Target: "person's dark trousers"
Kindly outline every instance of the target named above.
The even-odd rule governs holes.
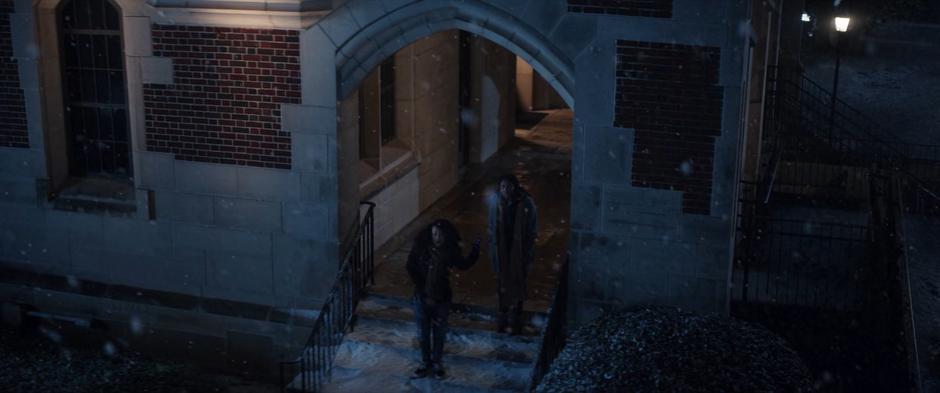
[[[523,305],[523,301],[513,301],[504,296],[500,295],[498,300],[499,312],[497,323],[497,328],[499,332],[504,332],[507,327],[511,328],[511,333],[516,334],[520,334],[523,326],[522,319]]]
[[[430,365],[433,363],[440,364],[443,356],[443,349],[446,338],[447,330],[447,321],[449,312],[450,304],[446,302],[436,303],[432,305],[422,302],[421,298],[416,296],[414,299],[414,305],[416,321],[418,328],[418,338],[421,351],[422,359],[425,365]]]

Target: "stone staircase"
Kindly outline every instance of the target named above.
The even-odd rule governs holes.
[[[410,299],[372,294],[360,301],[352,330],[346,334],[333,363],[331,379],[321,388],[322,392],[516,392],[525,390],[530,380],[533,363],[538,351],[539,341],[539,329],[530,323],[520,337],[494,333],[495,320],[489,311],[456,306],[450,315],[448,340],[445,345],[444,365],[447,375],[441,379],[430,378],[411,379],[410,374],[420,363],[420,352],[416,338],[416,325]],[[530,319],[537,322],[545,320],[543,315],[535,315]]]

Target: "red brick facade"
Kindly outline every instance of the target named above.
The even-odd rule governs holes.
[[[683,191],[683,213],[710,214],[715,137],[721,132],[723,90],[718,84],[720,59],[720,48],[627,41],[618,41],[615,126],[635,129],[635,145],[632,180],[634,186]]]
[[[28,148],[29,144],[24,94],[19,81],[18,65],[13,53],[10,18],[14,10],[14,4],[12,0],[0,0],[0,147],[7,147]]]
[[[672,18],[673,0],[568,0],[568,11],[573,12],[618,15],[650,17],[663,18]]]
[[[151,27],[154,55],[173,58],[174,85],[144,84],[147,150],[175,154],[176,159],[251,166],[289,169],[291,165],[290,133],[281,131],[279,104],[300,104],[299,32],[295,31],[212,27],[155,25]]]

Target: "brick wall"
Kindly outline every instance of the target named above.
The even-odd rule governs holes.
[[[632,180],[633,186],[678,190],[683,192],[683,213],[710,214],[715,137],[721,132],[722,88],[718,86],[720,55],[720,48],[630,41],[618,41],[615,126],[635,129],[635,144]]]
[[[14,11],[13,0],[0,0],[0,147],[12,147],[25,148],[29,147],[24,96],[19,81],[18,65],[13,53],[10,19],[11,15]]]
[[[152,25],[153,55],[173,58],[174,85],[144,84],[147,148],[151,151],[173,153],[176,159],[240,165],[289,169],[291,165],[290,134],[281,130],[279,105],[285,103],[300,104],[299,32],[295,31],[189,26]]]
[[[667,18],[672,18],[672,7],[673,0],[568,0],[568,12],[594,13],[603,14]]]

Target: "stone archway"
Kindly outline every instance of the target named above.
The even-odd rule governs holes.
[[[303,155],[311,155],[324,152],[320,146],[325,146],[326,152],[336,152],[325,165],[335,178],[335,189],[319,190],[335,195],[336,205],[323,207],[331,210],[338,240],[355,225],[357,197],[350,182],[356,177],[344,174],[355,170],[356,160],[350,159],[351,154],[344,154],[342,146],[356,145],[341,130],[337,120],[343,116],[339,103],[359,86],[368,73],[384,59],[406,46],[422,38],[441,31],[459,29],[481,36],[503,47],[532,65],[572,109],[574,102],[574,63],[570,55],[555,45],[548,35],[564,14],[565,1],[553,2],[550,7],[560,12],[545,15],[545,21],[519,19],[512,13],[524,11],[522,7],[481,0],[385,1],[351,0],[322,18],[301,34],[301,66],[303,106],[284,109],[286,128],[294,125],[293,149]],[[546,4],[534,4],[535,8],[544,8]]]
[[[400,49],[421,38],[444,30],[457,29],[479,35],[502,46],[528,62],[540,73],[563,98],[569,106],[573,107],[574,76],[573,62],[556,48],[538,31],[504,11],[483,1],[433,1],[417,3],[399,8],[370,21],[360,30],[351,36],[337,48],[338,97],[343,98],[356,87],[370,70]],[[358,3],[370,3],[351,1],[347,6],[356,7]]]

